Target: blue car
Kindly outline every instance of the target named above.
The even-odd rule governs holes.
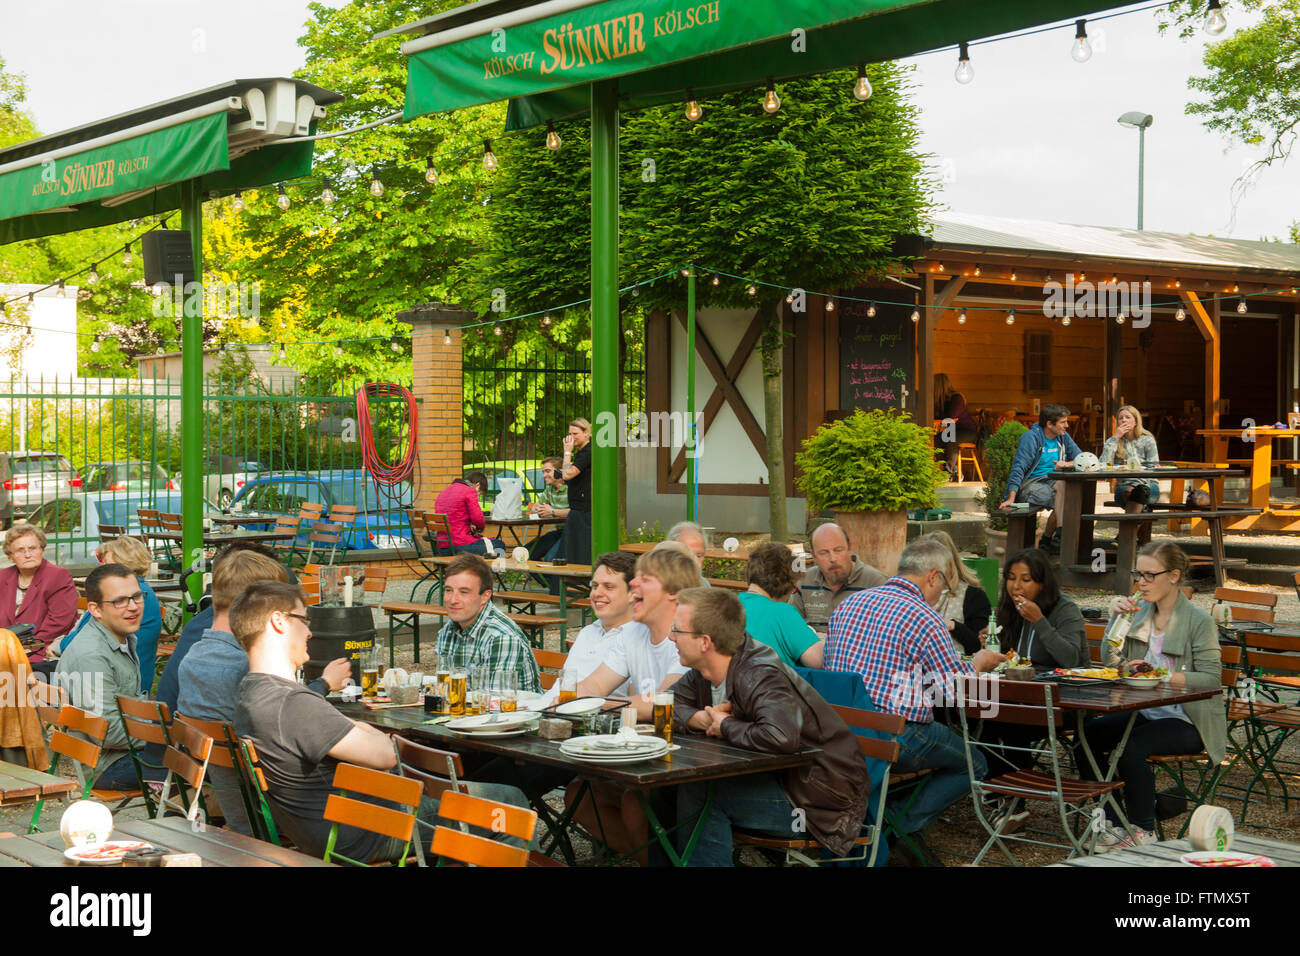
[[[337,505],[358,507],[356,522],[344,529],[344,542],[349,550],[368,550],[380,548],[410,548],[409,526],[404,510],[413,503],[413,487],[406,480],[391,488],[381,486],[364,469],[338,469],[317,471],[263,474],[250,481],[235,495],[231,506],[232,512],[296,516],[303,502],[322,504],[327,518],[332,507]],[[299,541],[304,547],[307,542],[305,533]]]

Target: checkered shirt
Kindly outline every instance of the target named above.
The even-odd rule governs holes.
[[[517,673],[519,690],[534,693],[542,692],[539,671],[531,647],[521,631],[499,608],[489,602],[472,625],[466,630],[449,618],[439,633],[436,647],[440,663],[444,663],[455,669],[486,665],[494,674],[504,671]]]
[[[879,709],[904,716],[909,721],[927,723],[933,721],[933,698],[928,690],[938,695],[958,675],[974,675],[973,667],[959,659],[944,621],[926,602],[921,590],[908,579],[893,577],[880,587],[855,593],[842,601],[830,619],[824,661],[825,670],[856,672],[863,675],[865,688]]]

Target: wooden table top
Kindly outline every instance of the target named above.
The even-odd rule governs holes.
[[[210,521],[215,525],[225,525],[236,526],[244,524],[261,524],[274,525],[278,517],[283,515],[272,515],[240,512],[231,514],[209,513],[205,515],[205,519]]]
[[[0,805],[7,806],[26,803],[33,803],[40,799],[70,793],[78,788],[78,784],[73,780],[56,776],[4,761],[0,761]]]
[[[739,548],[733,552],[728,552],[720,548],[709,547],[705,552],[705,560],[717,560],[748,561],[750,554],[749,549]],[[640,555],[648,552],[662,542],[634,542],[620,545],[618,550],[624,552]]]
[[[593,566],[573,564],[558,565],[546,562],[537,561],[517,562],[510,558],[499,558],[485,559],[494,573],[514,571],[573,578],[590,578]],[[431,556],[422,558],[423,562],[431,563],[444,568],[461,555],[455,556]]]
[[[501,519],[485,516],[485,524],[511,528],[528,527],[536,527],[548,525],[563,525],[568,518],[562,517],[531,517],[527,516],[516,519]]]
[[[203,545],[218,545],[240,541],[294,540],[300,532],[293,530],[262,530],[235,530],[231,531],[207,531],[202,534]],[[182,542],[182,532],[149,530],[141,533],[145,537]]]
[[[1113,850],[1104,854],[1078,857],[1055,865],[1078,867],[1178,867],[1192,869],[1180,861],[1181,855],[1195,850],[1188,839],[1177,839],[1120,850]],[[1231,851],[1258,854],[1270,858],[1280,867],[1300,867],[1300,845],[1254,835],[1247,835],[1237,832],[1233,838]]]
[[[1291,438],[1300,437],[1300,429],[1286,428],[1279,428],[1268,426],[1254,426],[1250,429],[1238,428],[1198,429],[1195,434],[1206,437],[1215,438],[1241,438],[1246,431],[1251,431],[1257,436],[1262,436],[1270,438]]]
[[[1164,683],[1152,688],[1135,688],[1118,681],[1108,681],[1100,684],[1080,685],[1055,683],[1053,695],[1054,701],[1062,710],[1085,710],[1103,714],[1119,713],[1190,702],[1212,698],[1220,694],[1221,688],[1193,690],[1185,689],[1174,689]]]
[[[161,820],[116,820],[112,840],[141,840],[174,853],[195,853],[200,857],[204,866],[229,867],[312,867],[333,866],[319,859],[227,830],[210,827],[196,832],[184,818],[174,817]],[[58,831],[9,837],[0,838],[0,866],[76,866],[64,856],[64,843]]]
[[[1244,468],[1162,468],[1133,471],[1126,468],[1118,467],[1093,471],[1078,471],[1071,469],[1061,469],[1050,474],[1053,479],[1068,481],[1097,481],[1130,478],[1142,479],[1213,478],[1240,477],[1246,474]]]
[[[573,759],[561,753],[558,741],[546,740],[534,734],[497,740],[457,735],[441,726],[424,723],[429,717],[420,709],[396,709],[385,711],[369,711],[359,704],[336,704],[339,710],[348,716],[388,730],[399,730],[440,748],[487,753],[524,762],[566,768],[578,776],[611,781],[630,789],[642,789],[770,771],[811,764],[818,751],[808,750],[795,754],[770,754],[733,747],[716,738],[674,733],[674,743],[681,745],[670,757],[614,766],[607,766]]]

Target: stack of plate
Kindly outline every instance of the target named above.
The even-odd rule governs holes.
[[[443,726],[455,733],[466,736],[499,738],[517,736],[527,733],[527,724],[540,718],[541,714],[533,711],[519,711],[511,713],[494,713],[458,718],[448,722]]]
[[[629,737],[617,734],[591,735],[573,738],[561,742],[560,749],[565,755],[581,761],[608,765],[625,764],[659,758],[668,752],[670,746],[661,738],[649,736]]]

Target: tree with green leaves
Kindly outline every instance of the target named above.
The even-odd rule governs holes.
[[[623,309],[683,308],[685,280],[676,273],[688,263],[765,283],[751,296],[743,279],[701,284],[699,305],[759,309],[766,329],[762,344],[772,535],[786,538],[780,403],[780,301],[792,287],[820,291],[849,286],[890,266],[895,236],[920,230],[927,214],[929,189],[919,151],[915,107],[909,102],[907,68],[888,62],[867,67],[875,93],[865,104],[851,96],[853,73],[837,72],[778,85],[783,106],[776,115],[763,112],[753,91],[732,92],[703,103],[703,119],[691,124],[676,104],[623,115],[620,130],[620,283],[625,286],[651,276],[672,274],[621,299]],[[475,263],[479,284],[473,305],[487,313],[496,290],[504,290],[510,314],[526,313],[588,296],[590,259],[590,147],[586,120],[555,124],[564,146],[548,155],[537,132],[501,143],[501,170],[486,208],[491,230],[483,256]],[[552,337],[590,335],[585,304],[552,326]]]

